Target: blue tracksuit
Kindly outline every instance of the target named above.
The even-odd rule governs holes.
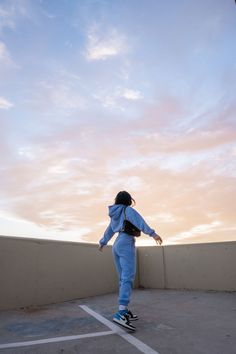
[[[136,258],[135,241],[135,237],[132,236],[120,231],[122,228],[124,220],[124,211],[125,205],[121,204],[116,204],[109,207],[109,215],[111,219],[110,223],[105,232],[103,238],[99,241],[100,245],[105,246],[115,233],[119,232],[112,249],[115,264],[119,277],[119,305],[127,306],[129,304],[132,287],[135,276],[136,268]],[[142,231],[142,232],[151,236],[155,236],[155,231],[149,227],[145,221],[142,217],[136,210],[131,207],[126,207],[126,219],[130,221],[134,225]]]

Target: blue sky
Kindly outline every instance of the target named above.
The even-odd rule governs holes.
[[[108,220],[106,208],[119,190],[128,189],[137,201],[137,208],[152,226],[164,236],[166,243],[223,241],[235,239],[235,216],[234,211],[235,181],[236,43],[236,7],[234,1],[181,1],[175,2],[151,1],[74,1],[0,0],[0,133],[1,169],[0,234],[90,241],[97,242]],[[149,243],[149,239],[144,237],[142,242]]]

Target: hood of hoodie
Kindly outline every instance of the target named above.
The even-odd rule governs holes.
[[[125,205],[121,204],[116,204],[109,206],[109,215],[111,219],[111,225],[113,232],[118,232],[122,229],[124,220],[124,211]]]

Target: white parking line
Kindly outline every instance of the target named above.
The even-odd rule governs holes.
[[[101,315],[91,309],[85,305],[79,305],[81,308],[106,326],[112,330],[109,331],[97,332],[78,335],[67,336],[51,338],[37,340],[31,341],[20,342],[0,344],[0,349],[23,347],[36,345],[43,344],[54,343],[66,341],[76,340],[86,338],[96,337],[103,336],[112,335],[116,334],[120,336],[128,342],[134,346],[140,351],[145,354],[159,354],[159,353],[135,337],[130,335],[125,331],[114,324]]]
[[[135,337],[133,336],[132,336],[122,329],[118,327],[114,324],[102,316],[85,305],[79,305],[81,308],[92,316],[105,325],[118,335],[120,336],[134,346],[140,351],[143,353],[148,354],[160,354]]]
[[[102,336],[110,335],[114,335],[114,331],[106,331],[102,332],[97,332],[85,334],[68,336],[51,338],[38,340],[22,342],[0,344],[0,349],[12,348],[30,346],[34,345],[52,343],[66,341],[76,340],[86,338]]]

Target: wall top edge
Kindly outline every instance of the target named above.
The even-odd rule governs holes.
[[[98,247],[98,241],[97,243],[73,241],[59,240],[47,239],[41,238],[37,238],[22,236],[12,236],[0,235],[0,239],[8,240],[25,241],[29,241],[34,242],[39,244],[46,243],[70,244],[83,246],[90,247]],[[227,245],[225,244],[230,245],[236,244],[236,240],[234,241],[226,241],[212,242],[200,243],[178,244],[165,245],[159,246],[153,245],[141,246],[137,246],[137,248],[151,248],[156,247],[160,248],[165,247],[163,248],[189,247],[193,247],[200,246],[198,247],[207,246],[205,247],[212,245]],[[108,245],[109,248],[112,245]]]
[[[159,246],[154,245],[142,246],[138,246],[138,248],[147,248],[158,247],[158,248],[162,247],[166,248],[186,247],[194,247],[198,246],[200,247],[204,246],[221,245],[231,245],[236,244],[236,240],[234,241],[223,241],[209,242],[195,243],[175,244],[171,244]]]
[[[12,236],[0,235],[0,240],[2,239],[7,240],[11,240],[25,242],[26,241],[34,242],[39,244],[46,243],[51,243],[66,244],[70,244],[84,246],[89,247],[98,247],[98,243],[85,242],[60,240],[49,239],[43,238],[37,238],[22,236]]]

